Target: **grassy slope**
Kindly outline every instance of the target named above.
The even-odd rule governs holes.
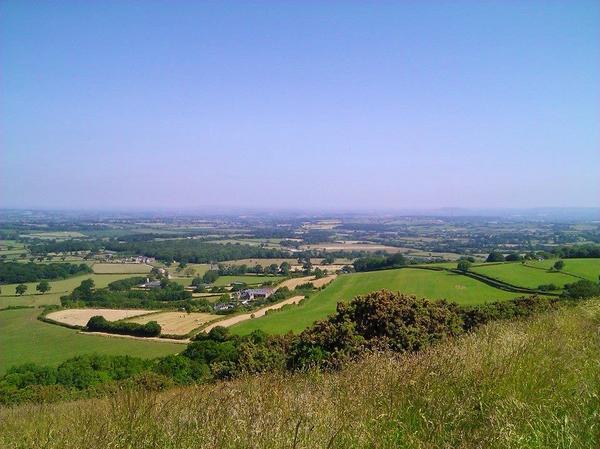
[[[234,333],[245,334],[257,329],[272,333],[285,333],[289,331],[299,332],[317,320],[321,319],[334,312],[338,301],[349,301],[355,296],[384,288],[433,299],[448,299],[463,304],[472,304],[496,300],[510,299],[520,295],[499,290],[471,278],[451,273],[406,268],[402,269],[344,275],[340,276],[328,287],[304,301],[300,306],[293,307],[256,319],[246,321],[230,328]]]
[[[592,281],[598,281],[600,274],[600,259],[584,258],[580,259],[563,259],[565,263],[564,269],[562,270],[564,273],[568,273],[583,277]],[[535,267],[548,269],[553,266],[557,259],[546,260],[533,262],[528,262],[527,264]]]
[[[116,398],[45,405],[32,405],[0,410],[0,446],[8,449],[135,448],[210,448],[215,447],[300,448],[457,448],[524,449],[529,448],[590,449],[599,447],[598,413],[600,402],[598,394],[600,357],[600,307],[597,302],[537,317],[531,320],[492,324],[469,336],[437,346],[426,352],[396,358],[374,355],[335,374],[264,375],[230,382],[171,391],[161,394],[125,392]]]
[[[513,263],[491,264],[485,264],[471,267],[471,271],[485,275],[517,286],[535,289],[542,284],[548,284],[552,283],[561,288],[566,284],[576,282],[579,278],[566,274],[558,272],[551,272],[534,268],[524,265],[518,262]]]
[[[42,322],[36,319],[41,311],[34,309],[0,310],[0,374],[13,365],[31,362],[54,365],[74,356],[95,352],[105,354],[128,355],[151,358],[181,351],[185,347],[180,344],[156,342],[146,342],[132,339],[116,338],[78,334],[76,330],[68,329],[63,327]]]
[[[73,277],[67,279],[55,281],[50,281],[51,288],[50,292],[43,295],[36,294],[35,286],[39,283],[25,283],[28,287],[27,294],[20,296],[15,296],[15,289],[17,284],[12,284],[2,285],[0,299],[0,309],[12,306],[23,306],[53,304],[59,304],[61,296],[71,292],[74,288],[80,285],[81,281],[92,278],[94,280],[96,287],[101,288],[116,280],[136,276],[131,274],[85,274],[85,275]]]

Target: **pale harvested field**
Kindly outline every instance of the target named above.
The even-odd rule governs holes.
[[[149,315],[131,319],[127,321],[141,324],[145,324],[151,321],[156,321],[161,327],[161,334],[184,335],[201,326],[208,322],[212,321],[221,317],[220,315],[216,315],[205,313],[166,312]]]
[[[60,323],[75,326],[86,326],[90,318],[94,316],[102,316],[109,321],[114,321],[151,313],[155,311],[140,309],[68,309],[50,313],[46,317]]]
[[[278,289],[281,288],[286,287],[290,290],[294,289],[299,285],[312,281],[314,278],[314,276],[304,276],[306,277],[292,278],[284,281],[280,283],[277,287]]]
[[[273,310],[278,309],[286,305],[291,304],[296,304],[300,302],[305,296],[295,296],[288,299],[278,303],[265,307],[254,312],[234,316],[230,318],[224,320],[218,321],[209,325],[202,330],[205,332],[209,332],[213,328],[219,326],[228,327],[243,321],[254,318],[258,318],[264,316],[268,310]]]
[[[311,282],[315,288],[319,288],[327,284],[335,279],[338,275],[332,274],[316,280],[314,276],[308,276],[296,278],[289,279],[280,283],[277,288],[287,287],[290,291],[294,289],[299,285]]]
[[[334,280],[337,276],[338,275],[333,274],[332,275],[328,275],[322,278],[318,279],[315,280],[311,282],[315,288],[320,288],[328,284]]]
[[[97,263],[92,266],[93,271],[98,274],[142,274],[149,273],[152,268],[150,265],[143,264],[129,263]]]

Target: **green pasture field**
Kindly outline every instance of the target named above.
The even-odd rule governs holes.
[[[152,268],[151,266],[146,264],[130,263],[96,263],[91,266],[95,273],[100,274],[142,274],[149,273]]]
[[[32,362],[44,365],[56,365],[69,358],[79,355],[94,353],[117,355],[127,355],[150,358],[181,352],[186,346],[180,344],[132,339],[79,334],[76,330],[50,324],[37,320],[40,310],[36,309],[0,310],[0,368],[0,374],[4,373],[11,366]]]
[[[210,266],[209,264],[199,264],[189,263],[179,274],[176,270],[177,266],[173,265],[167,268],[169,272],[172,276],[176,276],[187,277],[184,273],[188,268],[192,268],[196,271],[193,277],[201,276],[209,270]]]
[[[543,284],[554,284],[560,288],[567,284],[575,282],[579,280],[578,278],[570,275],[559,272],[553,272],[537,269],[524,265],[519,262],[508,262],[510,263],[490,264],[484,264],[471,267],[471,271],[503,281],[517,286],[534,289]]]
[[[565,265],[562,271],[564,273],[582,277],[596,282],[599,280],[600,272],[600,258],[574,258],[572,259],[563,259]],[[558,259],[547,259],[549,260],[527,262],[528,266],[547,269],[551,268]]]
[[[9,256],[19,256],[24,253],[28,254],[28,251],[23,247],[19,248],[7,249],[0,250],[0,255]]]
[[[410,249],[406,254],[409,256],[420,257],[436,257],[444,259],[457,260],[462,256],[461,254],[448,252],[432,252],[421,250]]]
[[[474,279],[462,275],[441,271],[435,271],[410,268],[341,275],[327,287],[308,298],[300,306],[293,306],[260,318],[249,320],[231,327],[232,332],[238,334],[247,334],[257,329],[270,333],[281,334],[290,331],[299,332],[313,323],[335,312],[337,302],[346,302],[359,295],[382,289],[388,289],[431,299],[446,299],[462,304],[475,304],[510,299],[519,296],[518,294],[499,290]]]
[[[274,276],[252,275],[237,275],[232,276],[221,276],[215,281],[214,286],[225,286],[229,285],[234,282],[243,282],[249,285],[254,285],[261,284],[265,282],[272,282],[276,284],[282,281],[285,278],[281,276]]]
[[[453,262],[439,262],[423,264],[418,264],[417,266],[429,267],[433,267],[451,269],[456,269],[457,267],[457,263],[459,263],[455,261]]]
[[[0,240],[0,256],[5,256],[5,260],[11,260],[18,259],[20,255],[24,253],[29,254],[28,250],[25,247],[22,243],[11,240]]]
[[[0,310],[12,306],[35,306],[60,304],[60,297],[70,293],[74,288],[78,287],[83,280],[88,279],[93,279],[97,288],[101,288],[105,287],[111,282],[121,279],[132,277],[132,274],[86,274],[62,280],[50,281],[51,291],[43,295],[37,293],[35,289],[37,282],[30,283],[26,283],[28,290],[23,296],[16,296],[15,288],[19,284],[7,284],[1,286],[0,303]]]

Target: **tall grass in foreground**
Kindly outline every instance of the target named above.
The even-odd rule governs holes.
[[[590,302],[576,307],[542,315],[532,320],[491,324],[470,335],[418,354],[395,357],[383,354],[373,355],[339,373],[273,374],[160,393],[125,391],[113,398],[46,405],[29,405],[0,410],[0,447],[13,448],[243,448],[340,448],[357,447],[392,448],[598,448],[600,442],[600,302]]]

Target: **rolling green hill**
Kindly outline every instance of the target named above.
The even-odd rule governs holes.
[[[263,317],[246,321],[232,327],[231,331],[238,334],[246,334],[258,329],[271,333],[299,332],[317,320],[324,318],[335,311],[337,302],[350,300],[355,296],[382,289],[388,289],[431,299],[447,299],[462,304],[473,304],[514,298],[521,295],[496,289],[472,278],[444,271],[436,271],[411,268],[398,269],[341,275],[327,287],[309,298],[299,305],[290,307]]]
[[[574,276],[559,272],[552,272],[547,270],[537,269],[527,265],[524,265],[519,262],[509,262],[511,263],[488,264],[477,265],[472,267],[471,271],[514,285],[527,288],[536,289],[543,284],[554,284],[560,288],[566,284],[576,282],[581,279]]]
[[[582,277],[595,282],[599,281],[600,271],[600,259],[594,258],[581,258],[575,259],[563,259],[565,265],[562,271],[564,273]],[[527,262],[528,266],[545,269],[548,269],[553,266],[557,259],[542,260],[544,261]]]

